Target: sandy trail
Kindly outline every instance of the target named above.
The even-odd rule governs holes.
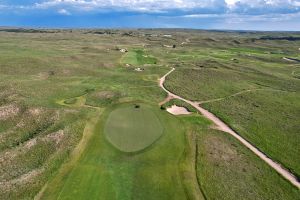
[[[163,101],[158,104],[161,106],[168,102],[172,99],[174,98],[172,96],[168,95]]]
[[[204,101],[196,102],[199,104],[208,103],[220,101],[225,100],[225,99],[241,95],[245,93],[248,93],[258,91],[266,91],[281,92],[287,92],[287,91],[275,89],[268,89],[259,88],[255,89],[250,89],[241,91],[228,96],[214,99]]]
[[[300,189],[300,183],[295,176],[282,166],[268,157],[262,152],[243,138],[237,133],[234,131],[226,124],[213,114],[201,107],[200,107],[198,102],[193,102],[189,100],[183,98],[167,90],[164,86],[165,78],[175,70],[175,68],[173,68],[161,78],[159,82],[159,86],[172,98],[180,99],[181,100],[191,105],[195,108],[204,116],[215,124],[217,129],[230,134],[238,140],[245,146],[249,149],[264,161],[271,167],[275,170],[291,183],[299,189]]]

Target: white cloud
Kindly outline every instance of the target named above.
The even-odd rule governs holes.
[[[294,1],[293,4],[295,6],[300,7],[300,1]]]
[[[58,12],[59,14],[64,15],[71,15],[71,14],[68,10],[64,9],[59,9]]]
[[[188,18],[218,18],[222,16],[223,15],[217,14],[192,14],[188,15],[184,15],[181,17]]]
[[[34,7],[41,8],[45,8],[43,9],[59,6],[69,6],[75,8],[79,8],[87,10],[90,10],[102,8],[113,8],[131,10],[137,10],[146,11],[144,10],[153,11],[159,11],[176,9],[185,10],[204,8],[213,8],[224,5],[225,6],[226,4],[224,0],[51,0],[40,3],[36,3]]]
[[[233,5],[240,0],[225,0],[225,1],[228,6],[232,6]]]
[[[0,9],[4,9],[8,7],[5,5],[0,4]]]
[[[184,15],[201,15],[203,18],[203,14],[213,14],[237,13],[245,15],[260,15],[269,13],[270,14],[282,14],[295,13],[300,11],[300,0],[46,0],[30,5],[17,5],[11,6],[7,5],[11,10],[18,9],[48,10],[60,11],[64,10],[68,12],[59,12],[60,14],[64,14],[82,12],[109,12],[113,10],[116,11],[131,11],[143,13],[164,13],[173,12],[173,14]],[[174,10],[177,10],[181,12],[174,12]]]
[[[300,12],[296,13],[288,14],[275,14],[255,15],[242,15],[233,13],[217,14],[199,14],[185,15],[181,17],[186,18],[206,18],[204,19],[210,18],[214,18],[225,19],[227,23],[232,23],[232,24],[244,22],[266,22],[268,21],[273,22],[288,21],[292,19],[300,18]]]

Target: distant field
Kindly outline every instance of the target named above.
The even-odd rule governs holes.
[[[144,51],[139,49],[140,50],[133,50],[135,49],[131,50],[127,53],[125,53],[121,60],[121,63],[125,64],[129,64],[134,66],[146,64],[156,64],[157,62],[157,60],[153,57],[149,55],[147,55]]]

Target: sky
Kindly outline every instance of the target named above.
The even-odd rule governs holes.
[[[300,0],[0,0],[0,26],[27,27],[52,28],[183,28],[206,29],[251,30],[282,31],[300,31]]]

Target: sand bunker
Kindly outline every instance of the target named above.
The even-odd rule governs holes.
[[[174,105],[171,107],[167,108],[167,112],[168,112],[174,115],[184,115],[191,114],[191,112],[189,112],[186,108],[177,106],[178,105]]]

